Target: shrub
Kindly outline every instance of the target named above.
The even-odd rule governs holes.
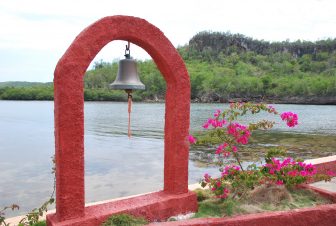
[[[315,176],[326,180],[330,180],[330,175],[316,175],[316,168],[311,164],[307,164],[302,161],[284,157],[286,152],[280,149],[272,149],[265,155],[264,164],[260,166],[253,164],[244,169],[239,156],[239,151],[242,146],[248,144],[254,130],[266,130],[272,128],[275,123],[275,121],[263,120],[245,125],[238,123],[238,118],[249,113],[253,115],[263,112],[275,115],[280,115],[274,107],[263,104],[241,103],[231,103],[229,109],[222,111],[218,109],[203,125],[203,128],[207,130],[207,140],[197,139],[190,134],[188,138],[191,144],[199,143],[202,144],[209,142],[217,141],[219,145],[216,149],[215,153],[218,157],[219,171],[222,173],[220,177],[214,178],[208,174],[205,174],[201,182],[202,187],[208,186],[217,198],[225,199],[229,197],[233,198],[238,197],[244,197],[252,190],[261,185],[265,185],[265,188],[270,188],[274,185],[284,185],[287,187],[291,187],[311,181]],[[298,125],[298,115],[292,112],[283,112],[280,116],[282,120],[286,123],[288,127],[294,127]],[[238,164],[224,165],[224,159],[232,155]],[[203,198],[199,194],[198,198]]]

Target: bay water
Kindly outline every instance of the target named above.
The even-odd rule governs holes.
[[[115,102],[85,102],[85,186],[86,202],[92,202],[160,190],[163,185],[163,156],[164,118],[165,106],[161,103],[134,103],[132,115],[132,139],[127,138],[127,103]],[[40,205],[47,200],[53,190],[52,157],[54,153],[54,117],[53,113],[54,105],[53,101],[0,101],[0,208],[15,203],[21,207],[19,211],[9,212],[5,216],[12,216],[22,214]],[[336,106],[322,105],[277,105],[273,105],[279,112],[292,111],[299,115],[299,126],[295,128],[289,128],[277,117],[274,131],[291,134],[325,135],[329,137],[336,137]],[[191,132],[202,130],[201,125],[217,109],[227,108],[228,104],[191,104]],[[216,174],[218,170],[215,166],[201,164],[192,157],[189,162],[189,183],[197,183],[204,173]],[[257,115],[257,119],[268,118],[267,114]],[[249,115],[242,119],[243,123],[252,119]],[[195,150],[191,149],[191,157]]]

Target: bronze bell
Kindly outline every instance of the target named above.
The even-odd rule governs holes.
[[[125,55],[126,58],[119,61],[119,64],[118,73],[115,80],[110,86],[111,89],[136,90],[143,90],[145,89],[145,85],[141,82],[138,74],[136,61],[130,57],[129,48],[130,47],[126,46]]]
[[[132,90],[144,90],[145,86],[140,80],[137,69],[136,61],[130,57],[130,43],[129,41],[127,46],[126,44],[125,57],[125,59],[119,61],[119,64],[118,73],[114,82],[110,84],[110,88],[113,89],[120,89],[125,90],[128,95],[128,136],[130,139],[131,135],[131,116],[132,94]]]

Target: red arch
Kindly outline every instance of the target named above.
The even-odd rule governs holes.
[[[84,174],[84,114],[83,76],[90,63],[96,55],[105,45],[114,40],[126,40],[136,44],[146,50],[151,56],[164,77],[167,86],[166,99],[164,150],[164,193],[175,194],[188,193],[188,162],[189,148],[187,137],[189,128],[190,100],[190,83],[189,76],[183,61],[174,47],[160,30],[143,19],[127,16],[112,16],[103,18],[89,26],[79,34],[59,61],[56,67],[54,76],[55,112],[55,132],[56,166],[57,170],[56,179],[57,192],[56,197],[56,217],[60,221],[85,215]]]

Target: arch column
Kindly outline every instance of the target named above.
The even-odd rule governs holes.
[[[143,19],[127,16],[110,16],[99,20],[82,31],[76,38],[59,61],[56,67],[54,75],[55,135],[56,169],[56,215],[49,215],[48,220],[49,224],[55,225],[59,222],[90,217],[85,206],[84,179],[84,95],[83,78],[86,70],[96,55],[105,45],[114,40],[123,40],[132,42],[146,50],[151,56],[165,79],[167,88],[166,97],[164,139],[164,189],[159,195],[160,199],[170,197],[177,198],[181,196],[185,200],[194,200],[194,194],[188,193],[188,168],[189,146],[187,138],[189,132],[190,102],[190,83],[189,76],[183,61],[174,47],[160,30]],[[192,201],[193,209],[197,208],[196,202]],[[150,199],[158,201],[154,194]]]

